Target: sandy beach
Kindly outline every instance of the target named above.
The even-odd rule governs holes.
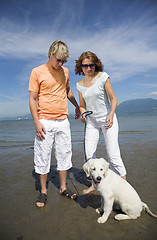
[[[98,215],[94,210],[100,206],[100,197],[97,192],[84,196],[82,194],[82,190],[90,185],[82,169],[83,157],[83,152],[77,151],[77,149],[73,150],[73,167],[68,175],[67,184],[69,188],[79,194],[77,202],[66,198],[59,195],[58,191],[59,183],[58,174],[55,167],[55,161],[52,154],[52,162],[51,171],[48,178],[48,201],[44,209],[40,209],[35,206],[35,202],[40,188],[38,177],[34,172],[33,167],[33,150],[30,146],[25,152],[15,152],[11,154],[2,154],[0,164],[1,172],[0,176],[1,184],[1,191],[0,204],[1,208],[0,221],[0,240],[31,240],[50,240],[81,240],[92,240],[101,239],[110,240],[108,239],[117,240],[121,239],[134,240],[138,239],[147,240],[155,240],[157,235],[157,219],[150,217],[147,213],[143,212],[141,217],[136,220],[129,220],[119,222],[113,219],[115,214],[114,210],[105,224],[97,224]],[[141,197],[142,201],[146,202],[152,211],[157,214],[157,194],[156,190],[157,178],[157,152],[156,143],[152,142],[146,143],[137,143],[123,144],[121,147],[121,152],[128,172],[127,179],[135,188]],[[103,146],[100,145],[98,149],[98,158],[103,153]]]

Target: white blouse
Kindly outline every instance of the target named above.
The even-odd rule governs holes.
[[[93,111],[93,113],[91,116],[95,118],[100,117],[104,117],[109,114],[111,108],[107,93],[106,94],[105,85],[106,81],[109,76],[106,72],[103,72],[103,73],[91,87],[85,87],[81,85],[77,82],[77,86],[76,84],[77,90],[81,92],[86,104],[86,110],[91,111]]]

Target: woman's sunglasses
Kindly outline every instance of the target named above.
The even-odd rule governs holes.
[[[94,69],[95,68],[95,64],[94,63],[92,64],[87,65],[89,64],[83,64],[81,65],[83,69],[88,69],[89,66],[90,69]]]

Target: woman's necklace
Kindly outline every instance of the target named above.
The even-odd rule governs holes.
[[[91,80],[87,81],[86,82],[85,87],[91,87],[96,81],[96,72],[95,75]],[[86,76],[82,81],[82,85],[84,86],[84,80],[87,80]]]

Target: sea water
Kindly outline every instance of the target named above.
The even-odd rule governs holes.
[[[33,149],[33,145],[35,133],[35,129],[34,125],[33,120],[9,120],[5,121],[0,121],[0,154],[5,154],[9,153],[10,154],[14,152],[21,151],[26,151],[29,149]],[[149,145],[152,141],[157,143],[157,115],[130,115],[126,116],[118,116],[119,128],[119,142],[120,144],[138,141],[138,143],[148,142]],[[83,151],[84,133],[84,125],[79,119],[75,120],[73,116],[70,116],[69,118],[71,129],[73,151]],[[99,144],[104,144],[104,140],[102,134],[100,134]]]

